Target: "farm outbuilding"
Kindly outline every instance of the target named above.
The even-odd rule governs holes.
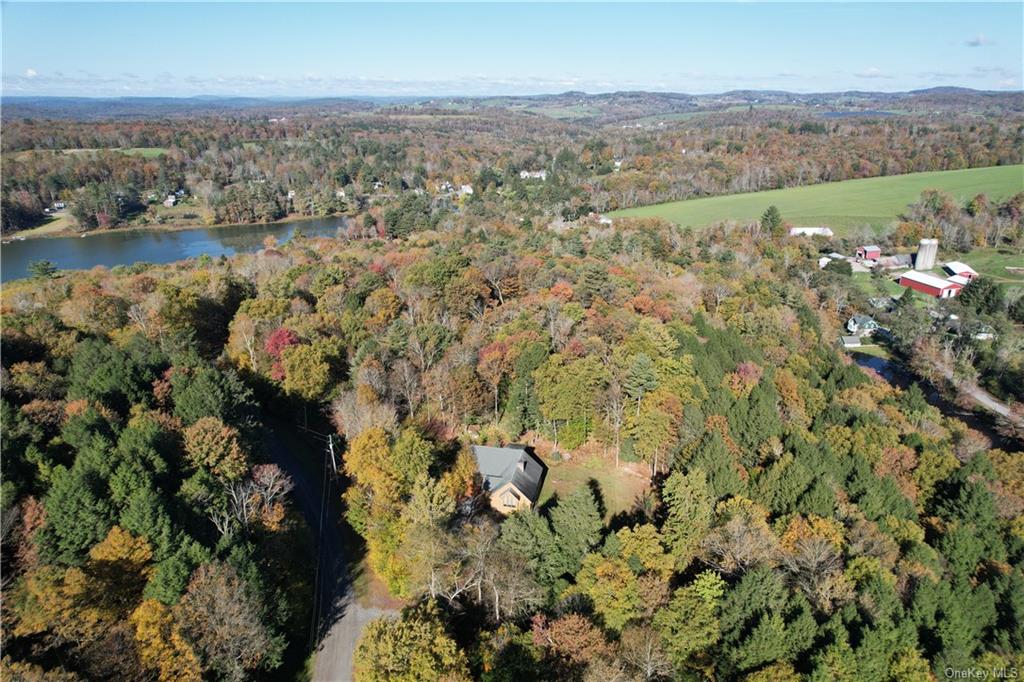
[[[937,298],[951,298],[957,295],[963,287],[961,284],[940,278],[930,274],[914,270],[910,270],[900,275],[899,284]]]
[[[952,275],[962,277],[968,280],[974,279],[979,274],[972,267],[962,262],[956,261],[951,261],[944,264],[944,269]]]
[[[881,248],[876,245],[865,245],[857,248],[857,257],[862,260],[877,260],[881,255]]]
[[[813,227],[792,227],[789,232],[789,236],[822,236],[831,238],[835,235],[829,227],[819,226]]]

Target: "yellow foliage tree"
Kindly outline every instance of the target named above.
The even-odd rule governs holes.
[[[203,678],[198,658],[192,648],[180,633],[169,608],[157,600],[147,599],[140,604],[130,616],[130,621],[134,627],[140,659],[146,667],[158,671],[158,679],[162,682],[198,682]]]

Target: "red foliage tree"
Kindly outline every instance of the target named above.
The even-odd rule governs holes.
[[[279,360],[282,352],[287,347],[299,344],[301,340],[295,332],[285,327],[279,327],[270,333],[265,343],[265,351],[276,360]]]

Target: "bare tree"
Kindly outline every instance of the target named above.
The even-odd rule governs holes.
[[[672,679],[674,668],[671,660],[665,652],[662,636],[658,631],[648,626],[629,626],[623,632],[620,640],[619,655],[628,668],[635,671],[643,681],[649,682]]]
[[[407,407],[407,413],[410,415],[414,414],[419,405],[422,398],[422,390],[420,384],[419,373],[414,365],[408,359],[400,359],[393,367],[390,376],[390,384],[393,393],[401,397]]]
[[[830,541],[819,537],[811,537],[798,540],[792,552],[781,552],[781,565],[785,570],[791,583],[802,591],[811,603],[824,613],[830,613],[837,604],[853,597],[853,587],[842,575],[843,564],[839,552]]]
[[[703,540],[702,544],[708,563],[723,573],[738,574],[762,562],[771,561],[775,554],[777,539],[766,523],[751,519],[744,515],[737,515],[711,531]]]
[[[397,429],[398,419],[394,407],[388,404],[377,402],[362,404],[358,399],[355,391],[346,391],[331,403],[331,419],[336,428],[347,440],[351,440],[367,429],[373,427],[379,427],[393,434]]]
[[[621,431],[624,421],[625,405],[626,401],[621,384],[614,372],[612,372],[608,387],[604,393],[603,407],[606,421],[613,430],[615,435],[616,467],[619,468],[620,442]]]
[[[201,652],[206,663],[232,681],[240,681],[251,677],[251,672],[281,649],[281,643],[270,637],[259,611],[243,581],[231,565],[220,562],[201,565],[193,575],[186,593],[175,608],[175,614],[183,635]]]

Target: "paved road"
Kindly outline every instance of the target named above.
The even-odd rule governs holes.
[[[1010,416],[1010,409],[1008,405],[1002,402],[983,389],[977,386],[969,385],[961,389],[971,396],[978,403],[988,410],[1004,417]],[[952,371],[946,377],[952,379]]]
[[[385,610],[360,606],[351,590],[351,574],[344,536],[340,525],[342,516],[339,490],[326,476],[326,463],[322,450],[310,446],[307,440],[296,435],[290,427],[271,423],[266,443],[272,459],[293,479],[295,486],[292,494],[302,514],[318,539],[319,557],[316,579],[317,602],[315,609],[319,623],[316,634],[316,650],[313,682],[349,682],[352,678],[352,656],[362,628],[373,618],[392,613]]]

